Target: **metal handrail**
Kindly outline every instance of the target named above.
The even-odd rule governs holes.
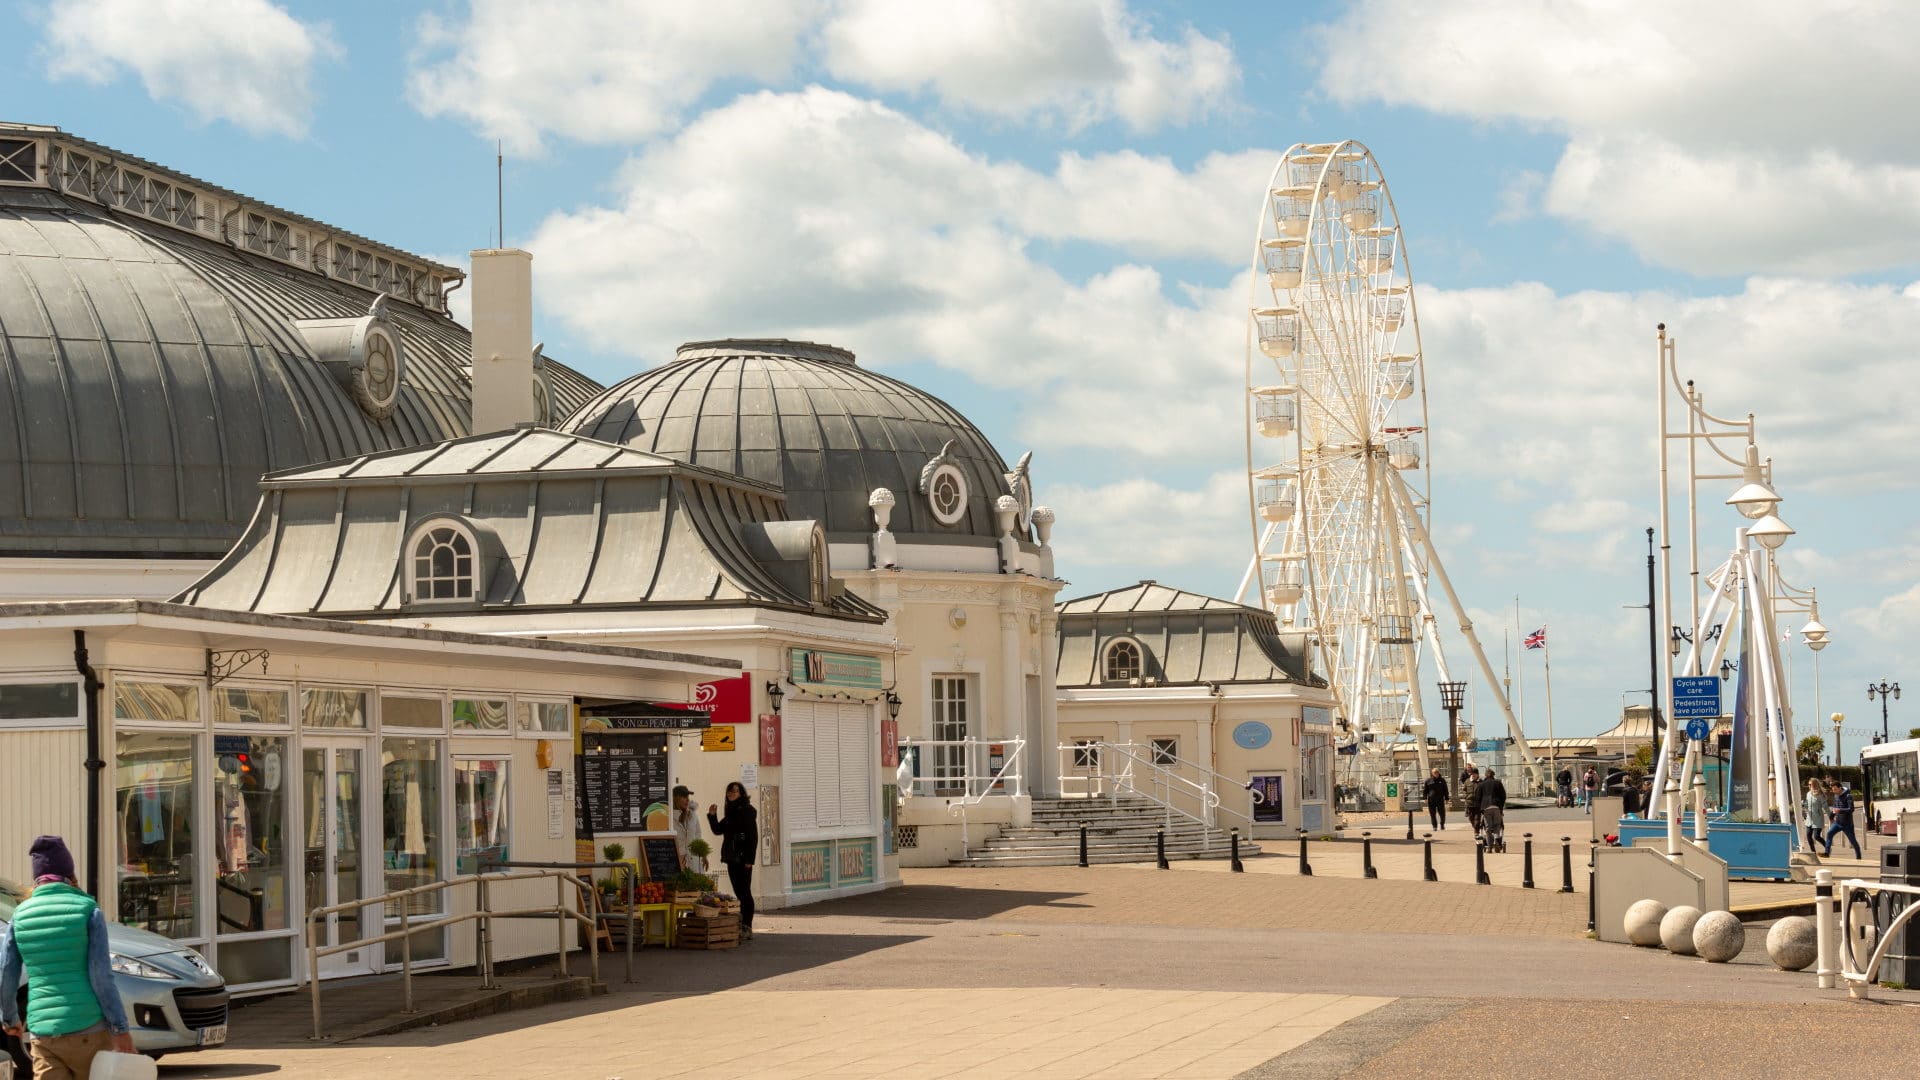
[[[1103,781],[1112,781],[1112,786],[1107,792],[1109,799],[1123,789],[1160,804],[1165,812],[1167,826],[1171,827],[1171,817],[1176,813],[1203,826],[1203,841],[1210,847],[1212,841],[1211,830],[1218,828],[1204,816],[1195,814],[1175,805],[1173,799],[1173,785],[1177,783],[1189,789],[1191,796],[1197,799],[1204,813],[1216,810],[1220,804],[1219,796],[1207,785],[1199,784],[1133,752],[1130,748],[1133,744],[1120,744],[1103,741],[1059,744],[1059,751],[1095,751],[1098,768],[1085,770],[1089,785],[1096,775]],[[1161,793],[1157,795],[1135,783],[1133,773],[1136,764],[1143,765],[1158,778]],[[1125,762],[1125,769],[1110,772],[1106,764],[1108,751]]]
[[[601,862],[573,863],[506,860],[486,862],[484,869],[498,869],[502,868],[589,871],[605,869],[612,870],[625,881],[626,907],[624,918],[626,925],[626,982],[635,982],[634,965],[635,936],[634,931],[637,885],[639,880],[637,867],[631,862]],[[596,925],[603,920],[614,921],[619,918],[614,912],[593,912]]]
[[[1861,965],[1854,949],[1853,893],[1897,892],[1920,898],[1920,886],[1895,883],[1851,879],[1835,882],[1840,928],[1838,944],[1841,964],[1839,972],[1851,997],[1864,1000],[1870,996],[1870,987],[1876,981],[1881,964],[1893,943],[1898,939],[1898,931],[1920,914],[1920,900],[1910,902],[1886,927],[1878,929],[1877,940],[1865,964]]]
[[[940,775],[926,774],[912,776],[906,783],[907,794],[921,794],[932,797],[965,799],[977,805],[990,795],[1010,794],[1018,796],[1025,793],[1024,772],[1016,767],[1023,755],[1026,743],[1024,738],[993,739],[969,737],[961,740],[901,740],[901,749],[916,749],[920,755],[920,766],[923,770],[932,766],[926,749],[961,749],[965,771],[958,774]],[[998,771],[974,774],[976,757],[985,753],[989,746],[1009,747],[1009,753]],[[915,792],[916,788],[960,784],[963,792],[958,795],[946,795],[937,791]]]
[[[1168,754],[1176,768],[1171,770],[1178,776],[1178,769],[1189,769],[1221,782],[1221,787],[1216,787],[1211,783],[1200,785],[1210,794],[1203,804],[1208,810],[1224,812],[1244,821],[1250,836],[1253,824],[1251,812],[1243,813],[1226,805],[1221,793],[1226,787],[1252,792],[1252,784],[1241,782],[1199,763],[1182,758],[1174,754]],[[1130,741],[1125,743],[1111,744],[1134,750],[1143,745]],[[1209,814],[1216,819],[1205,823],[1218,828],[1217,814]],[[1147,746],[1150,762],[1153,747]]]
[[[491,920],[501,918],[552,918],[557,922],[556,977],[566,977],[566,927],[569,920],[586,926],[591,982],[599,983],[597,940],[593,932],[594,919],[567,906],[566,891],[569,884],[578,889],[591,889],[591,881],[561,870],[534,870],[516,873],[463,875],[347,902],[315,908],[307,913],[308,976],[316,1041],[323,1039],[319,963],[322,957],[396,940],[402,942],[403,1011],[413,1013],[412,935],[469,921],[478,922],[475,965],[486,989],[494,988],[491,948]],[[416,923],[404,904],[399,906],[400,929],[323,947],[319,945],[314,923],[330,916],[420,896],[444,892],[469,884],[476,888],[474,911],[431,917]],[[491,910],[490,889],[495,884],[552,879],[557,883],[556,903],[552,906],[500,911]]]

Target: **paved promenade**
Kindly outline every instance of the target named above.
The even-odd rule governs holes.
[[[1889,1004],[1860,1004],[1765,964],[1761,927],[1750,928],[1748,954],[1723,966],[1584,939],[1585,897],[1468,884],[1125,867],[907,870],[902,889],[765,915],[755,944],[730,952],[645,951],[636,984],[614,982],[610,995],[335,1047],[305,1045],[303,1001],[248,1006],[235,1013],[233,1046],[168,1061],[163,1077],[414,1078],[539,1076],[605,1078],[999,1077],[1112,1078],[1496,1077],[1601,1070],[1628,1046],[1640,1064],[1697,1060],[1702,1031],[1730,1033],[1713,1045],[1714,1076],[1887,1075],[1886,1048],[1912,1044],[1920,1024],[1920,995],[1888,993]]]

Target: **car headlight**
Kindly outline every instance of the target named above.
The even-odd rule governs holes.
[[[178,980],[178,975],[143,961],[118,954],[111,954],[111,968],[115,973],[132,977],[154,980]]]

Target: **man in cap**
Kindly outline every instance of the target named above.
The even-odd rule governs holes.
[[[693,791],[685,785],[676,785],[672,790],[672,807],[671,822],[681,865],[685,868],[704,872],[704,860],[692,855],[687,848],[693,840],[701,838],[701,821],[692,797]]]
[[[0,948],[0,1026],[17,1038],[31,1032],[35,1080],[87,1080],[96,1055],[109,1050],[130,1054],[135,1052],[125,1011],[113,977],[105,920],[94,899],[77,887],[73,857],[60,836],[40,836],[29,849],[34,885],[31,895],[18,905]],[[17,1014],[17,997],[23,969],[29,984],[25,1025]]]

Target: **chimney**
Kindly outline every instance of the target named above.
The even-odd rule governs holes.
[[[490,249],[471,251],[472,311],[472,434],[509,430],[536,419],[531,318],[531,253],[516,249]]]

